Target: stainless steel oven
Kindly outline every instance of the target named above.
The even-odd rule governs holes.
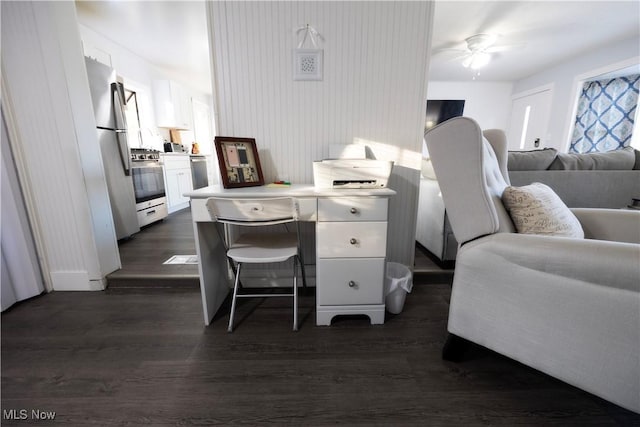
[[[132,163],[131,167],[134,189],[138,222],[141,227],[165,218],[168,214],[162,164],[160,162],[159,151],[155,150],[137,149],[131,149],[131,155]]]

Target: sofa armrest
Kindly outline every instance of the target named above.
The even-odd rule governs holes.
[[[581,223],[586,238],[591,239],[633,243],[640,243],[640,211],[628,209],[601,209],[579,208],[573,208],[572,211]]]

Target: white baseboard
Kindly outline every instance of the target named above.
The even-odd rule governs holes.
[[[51,272],[50,275],[54,291],[100,291],[105,289],[105,280],[90,280],[87,271],[58,271],[56,272]]]

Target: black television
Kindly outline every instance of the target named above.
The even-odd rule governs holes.
[[[451,118],[462,116],[464,108],[465,100],[427,100],[425,126],[425,132],[429,129]]]

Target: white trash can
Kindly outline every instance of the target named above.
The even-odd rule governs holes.
[[[410,293],[412,289],[412,274],[409,268],[401,264],[392,262],[388,262],[386,268],[384,292],[385,296],[385,307],[387,312],[394,314],[398,314],[402,311],[405,301],[407,293]]]

